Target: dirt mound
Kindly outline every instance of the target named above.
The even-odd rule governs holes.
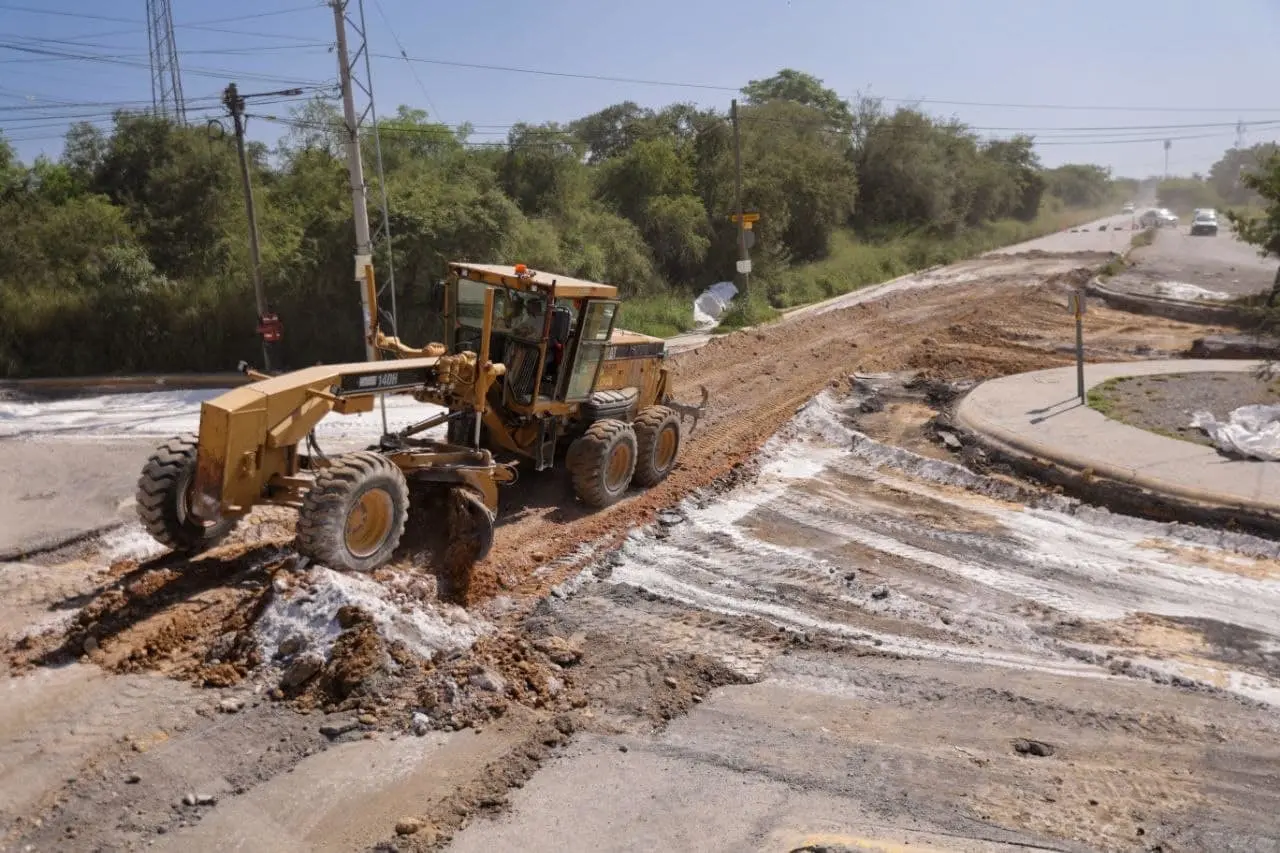
[[[14,643],[7,656],[16,672],[38,665],[57,665],[84,657],[114,672],[157,671],[185,678],[207,686],[226,686],[237,682],[263,662],[246,634],[274,592],[273,577],[295,564],[297,558],[277,543],[228,553],[225,549],[190,562],[168,556],[141,564],[129,559],[112,564],[103,587],[86,601],[64,601],[54,607],[80,606],[64,628],[21,638]]]

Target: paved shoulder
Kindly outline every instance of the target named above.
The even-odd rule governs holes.
[[[1097,475],[1188,501],[1280,515],[1280,463],[1227,459],[1212,448],[1164,436],[1115,421],[1080,403],[1076,395],[1076,371],[1074,366],[1014,375],[984,382],[967,395],[956,410],[959,425],[1012,450],[1082,471],[1090,468]],[[1091,388],[1114,377],[1197,372],[1248,372],[1259,364],[1249,360],[1176,360],[1086,365],[1085,388]]]

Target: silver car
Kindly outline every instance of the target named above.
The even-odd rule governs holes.
[[[1218,221],[1216,211],[1212,209],[1199,209],[1194,215],[1190,228],[1191,236],[1203,235],[1216,236],[1218,232]]]

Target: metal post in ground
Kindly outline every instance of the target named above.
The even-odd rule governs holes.
[[[1073,308],[1075,319],[1076,345],[1077,389],[1077,393],[1082,405],[1086,404],[1086,398],[1084,374],[1084,356],[1083,325],[1082,320],[1086,302],[1086,291],[1082,288],[1073,294]]]

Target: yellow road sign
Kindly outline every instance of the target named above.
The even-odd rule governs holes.
[[[745,225],[749,227],[751,223],[758,221],[760,218],[760,213],[750,212],[743,214],[742,219]],[[739,218],[737,214],[733,214],[729,217],[731,221],[737,223]]]

